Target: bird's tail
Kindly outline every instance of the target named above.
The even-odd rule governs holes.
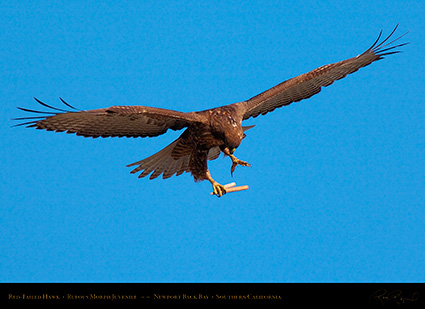
[[[180,137],[168,146],[151,156],[140,161],[127,165],[129,167],[139,165],[131,171],[132,174],[140,172],[139,178],[145,177],[151,173],[149,179],[154,179],[163,174],[162,178],[165,179],[169,178],[175,174],[178,176],[186,172],[190,172],[190,159],[192,155],[190,151],[182,155],[178,156],[172,155],[175,148],[182,140]],[[219,146],[210,149],[208,155],[208,160],[214,160],[219,156],[220,152]]]

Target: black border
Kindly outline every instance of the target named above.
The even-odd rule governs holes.
[[[202,305],[206,304],[217,305],[225,304],[280,305],[337,305],[341,306],[356,305],[366,306],[370,305],[385,306],[421,306],[425,309],[425,285],[421,283],[40,283],[0,283],[0,303],[6,304],[7,308],[22,305],[71,305],[88,304],[99,305],[103,304],[114,305],[142,305],[183,304]]]

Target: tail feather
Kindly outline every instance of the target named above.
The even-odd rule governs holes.
[[[154,179],[162,174],[162,178],[165,179],[169,178],[174,175],[178,176],[186,172],[190,172],[190,160],[191,154],[184,155],[177,158],[172,156],[174,148],[178,145],[182,138],[178,138],[177,140],[155,154],[149,157],[131,164],[127,165],[127,167],[137,166],[130,173],[134,174],[140,172],[139,179],[150,175],[149,179]],[[214,160],[219,156],[220,152],[219,147],[213,147],[208,154],[208,160]]]
[[[129,167],[139,165],[131,171],[132,174],[142,171],[142,172],[139,176],[139,178],[145,177],[153,172],[149,179],[153,179],[157,177],[165,171],[167,175],[172,171],[169,168],[171,163],[173,159],[171,155],[174,148],[178,143],[180,139],[178,139],[160,151],[153,155],[147,158],[140,161],[135,162],[126,166]],[[180,158],[175,161],[181,161],[184,158]],[[169,176],[170,178],[175,172]],[[171,164],[173,166],[175,164]]]

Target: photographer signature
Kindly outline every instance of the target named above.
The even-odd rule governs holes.
[[[369,297],[370,302],[380,302],[381,304],[394,303],[401,305],[410,302],[414,302],[418,300],[419,298],[419,294],[418,292],[414,292],[411,294],[407,296],[403,295],[403,291],[401,290],[395,290],[389,291],[385,289],[381,289],[376,291]]]

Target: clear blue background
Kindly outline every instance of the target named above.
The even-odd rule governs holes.
[[[425,6],[423,1],[198,1],[2,1],[0,8],[1,159],[0,278],[1,282],[377,282],[425,281],[425,191],[424,68]],[[152,139],[93,139],[22,128],[11,128],[11,118],[26,116],[15,107],[39,108],[33,96],[53,105],[60,106],[59,96],[80,109],[90,109],[121,105],[146,105],[185,111],[200,110],[245,100],[284,80],[323,65],[355,56],[370,46],[382,28],[387,34],[400,22],[398,34],[411,31],[402,41],[410,41],[401,54],[390,56],[334,84],[312,98],[246,122],[255,125],[236,152],[236,156],[251,163],[253,168],[238,167],[232,179],[230,175],[231,160],[222,157],[209,164],[213,177],[222,183],[248,184],[251,189],[219,198],[210,196],[211,187],[208,182],[194,183],[189,173],[166,180],[137,179],[125,165],[149,156],[173,141],[181,132],[174,132]]]

